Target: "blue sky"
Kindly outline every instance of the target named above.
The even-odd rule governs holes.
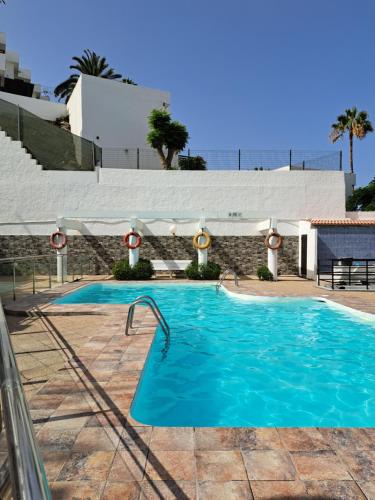
[[[331,124],[344,109],[353,105],[368,111],[375,125],[375,67],[374,60],[375,32],[375,2],[371,0],[356,2],[345,0],[234,0],[227,2],[216,0],[136,0],[66,0],[62,2],[47,0],[7,0],[7,5],[0,7],[0,31],[6,31],[8,48],[20,52],[23,66],[32,69],[33,80],[48,86],[54,86],[68,75],[71,56],[78,55],[87,47],[105,56],[115,69],[143,85],[171,91],[173,116],[188,126],[191,148],[213,149],[240,148],[259,149],[343,149],[345,163],[347,159],[347,139],[342,144],[331,146],[328,137]],[[375,176],[375,132],[364,140],[355,142],[355,163],[358,185],[365,184]]]

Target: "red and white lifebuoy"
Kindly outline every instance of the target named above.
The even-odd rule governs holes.
[[[123,238],[123,242],[126,247],[133,250],[136,249],[141,246],[142,242],[142,238],[139,233],[138,233],[134,231],[130,231],[130,232],[124,235]],[[131,237],[135,237],[136,239],[135,243],[130,243],[130,241],[129,241]]]
[[[64,248],[67,244],[68,240],[67,235],[61,231],[56,231],[50,235],[50,244],[52,248],[56,250],[60,250]]]

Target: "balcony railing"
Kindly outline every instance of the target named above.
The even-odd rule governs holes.
[[[15,500],[46,500],[51,498],[43,462],[37,445],[30,414],[23,389],[2,306],[0,300],[0,373],[1,395],[1,432],[6,434],[6,447],[7,457],[0,468],[0,498],[4,499],[11,498]]]

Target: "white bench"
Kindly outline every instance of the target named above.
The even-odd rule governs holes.
[[[169,273],[172,278],[173,273],[185,271],[188,266],[191,262],[191,260],[151,260],[151,262],[155,271],[165,271]]]

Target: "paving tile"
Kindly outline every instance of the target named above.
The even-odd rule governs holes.
[[[141,483],[142,493],[140,499],[143,500],[173,500],[177,499],[184,500],[194,500],[197,498],[196,493],[196,484],[192,481],[156,481],[146,480]]]
[[[296,471],[288,452],[281,450],[243,450],[242,453],[249,480],[268,480],[281,481],[294,480],[296,477]]]
[[[101,498],[102,492],[104,488],[104,482],[95,481],[73,482],[60,481],[58,482],[54,482],[50,484],[51,493],[52,493],[53,500],[98,500]]]
[[[134,450],[129,451],[120,451],[116,452],[110,471],[108,478],[108,482],[140,481],[143,480],[147,457],[147,452],[145,452]]]
[[[69,451],[48,451],[42,453],[43,461],[49,483],[55,480],[59,474],[64,464],[68,459],[70,455]]]
[[[224,481],[247,480],[246,472],[240,450],[228,450],[226,451],[196,451],[197,478],[201,481]]]
[[[84,427],[79,433],[72,449],[75,452],[88,453],[96,451],[107,451],[116,450],[122,432],[122,428],[116,428],[108,427],[104,428],[100,427]]]
[[[58,477],[58,481],[106,481],[115,453],[107,451],[98,451],[96,452],[87,454],[81,453],[72,453],[64,465]]]
[[[151,437],[152,429],[151,427],[126,427],[123,431],[120,440],[118,449],[121,450],[133,449],[146,450],[148,449]]]
[[[105,487],[101,500],[138,500],[140,496],[141,490],[139,483],[135,482],[131,482],[115,483],[108,482]]]
[[[198,481],[198,496],[200,500],[213,500],[211,499],[220,500],[252,500],[253,496],[250,489],[249,482],[247,481],[229,481],[221,482],[215,481]]]
[[[362,481],[358,482],[359,487],[367,498],[367,499],[371,500],[375,499],[375,480],[373,481]]]
[[[49,409],[53,410],[57,409],[65,398],[65,395],[42,395],[36,394],[29,402],[29,409]]]
[[[348,451],[361,450],[368,450],[374,447],[374,444],[368,434],[363,429],[349,428],[325,428],[320,430],[321,433],[331,445],[334,449],[343,451],[348,450]]]
[[[346,467],[342,462],[339,456],[334,451],[327,451],[306,452],[292,452],[291,455],[298,473],[298,477],[303,480],[350,480],[352,479]]]
[[[195,428],[195,445],[197,450],[230,450],[235,448],[262,449],[278,449],[283,447],[277,430],[273,428]]]
[[[281,428],[278,429],[281,440],[288,451],[306,451],[329,450],[331,449],[327,439],[316,429],[312,428]]]
[[[375,481],[375,451],[367,451],[348,452],[347,450],[345,453],[340,453],[340,457],[348,468],[351,474],[356,481]]]
[[[47,426],[50,424],[46,424],[37,434],[37,441],[40,448],[44,451],[70,451],[74,443],[79,432],[79,430],[67,430],[52,428],[52,429]]]
[[[308,496],[313,498],[335,500],[365,500],[365,497],[358,486],[354,481],[334,481],[306,481],[305,484]]]
[[[191,451],[149,451],[146,466],[146,474],[150,480],[170,480],[175,481],[184,480],[191,481],[195,480],[195,462],[194,453]]]
[[[194,432],[193,428],[173,427],[169,427],[165,428],[161,427],[154,427],[152,431],[150,446],[150,450],[166,450],[164,451],[173,450],[194,450]]]
[[[307,493],[305,485],[302,481],[250,481],[252,492],[255,500],[263,500],[278,499],[283,500],[295,498],[296,499],[302,499],[306,497]]]

